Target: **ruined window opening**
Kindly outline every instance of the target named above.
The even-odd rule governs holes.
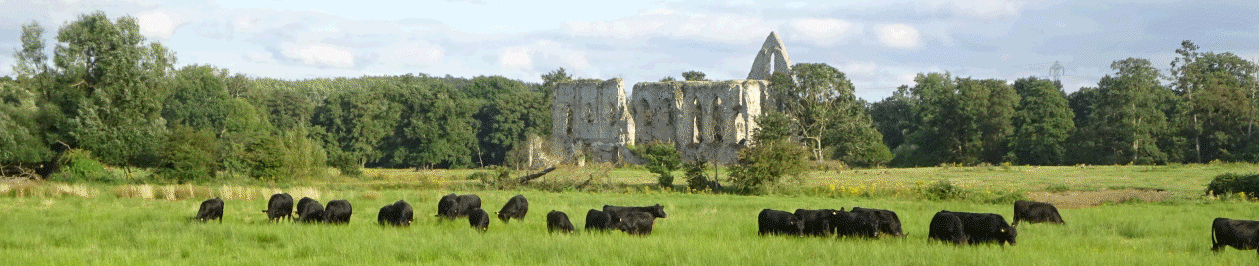
[[[698,98],[692,100],[691,107],[691,113],[692,123],[691,127],[692,131],[692,143],[702,143],[702,138],[700,134],[701,127],[700,126],[700,120],[703,116],[702,115],[702,109],[699,105]]]
[[[652,127],[652,123],[655,118],[654,115],[654,111],[650,109],[649,102],[645,99],[640,99],[640,103],[637,109],[636,108],[637,117],[643,119],[644,127]]]
[[[573,111],[570,107],[565,118],[566,124],[566,135],[570,136],[573,135],[573,127],[574,115]]]
[[[595,114],[594,108],[592,107],[590,103],[586,103],[585,107],[584,112],[587,118],[587,122],[586,122],[588,126],[594,122]]]
[[[713,141],[717,143],[721,143],[723,141],[722,130],[724,123],[721,110],[721,106],[722,102],[720,98],[716,97],[713,101],[711,108],[714,110],[711,112],[712,120],[712,129],[714,134]]]

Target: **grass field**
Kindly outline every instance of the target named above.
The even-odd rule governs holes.
[[[341,180],[304,187],[283,187],[278,190],[318,195],[320,200],[348,199],[356,209],[350,225],[337,226],[267,223],[263,208],[268,187],[226,198],[225,221],[208,223],[188,222],[203,197],[194,192],[182,201],[123,197],[118,186],[86,186],[84,196],[47,194],[19,196],[5,186],[0,201],[0,256],[9,265],[56,265],[95,264],[116,265],[173,264],[220,265],[297,264],[312,265],[381,264],[499,265],[503,264],[720,265],[849,264],[872,265],[1259,265],[1257,253],[1227,248],[1221,253],[1210,252],[1210,223],[1216,217],[1259,220],[1259,211],[1254,202],[1183,196],[1179,200],[1162,203],[1124,203],[1061,211],[1067,225],[1020,225],[1017,246],[954,246],[926,240],[929,218],[939,210],[998,213],[1010,220],[1012,206],[971,201],[928,201],[902,197],[805,196],[801,194],[757,196],[695,194],[625,189],[631,192],[553,192],[526,188],[510,191],[466,191],[464,186],[437,185],[435,189],[404,189],[354,184],[408,182],[405,177],[388,176],[374,180]],[[1198,166],[1057,168],[940,168],[868,170],[823,173],[802,182],[809,186],[833,183],[888,182],[915,183],[919,180],[948,179],[958,183],[1002,182],[1029,191],[1064,182],[1073,190],[1119,187],[1151,187],[1197,195],[1213,173],[1254,169],[1236,165]],[[761,209],[836,208],[854,206],[889,209],[898,212],[908,237],[871,240],[756,236],[756,215]],[[545,213],[553,209],[566,212],[578,228],[584,224],[585,210],[604,205],[648,205],[658,203],[664,205],[669,217],[657,220],[652,236],[638,237],[617,233],[546,234]],[[451,192],[480,194],[487,211],[496,211],[511,195],[524,194],[530,199],[530,214],[524,221],[505,224],[495,219],[484,234],[469,228],[466,220],[446,221],[433,217],[437,198]],[[410,228],[384,228],[375,223],[377,209],[400,198],[412,203],[418,217]],[[633,170],[615,170],[607,176],[615,182],[637,178]],[[1105,178],[1125,174],[1134,176],[1126,182]],[[450,174],[452,183],[470,171]]]

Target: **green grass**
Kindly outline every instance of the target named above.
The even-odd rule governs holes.
[[[655,176],[636,168],[570,168],[558,170],[531,186],[509,191],[480,191],[478,183],[465,177],[480,170],[427,171],[368,169],[364,178],[334,178],[245,185],[276,187],[286,192],[319,193],[319,200],[348,199],[356,209],[350,225],[336,226],[268,223],[262,211],[269,189],[208,184],[203,186],[153,186],[157,200],[121,197],[135,194],[133,187],[110,185],[0,185],[0,257],[9,265],[145,264],[212,265],[304,264],[323,265],[367,264],[492,265],[512,264],[583,265],[772,265],[795,264],[924,265],[1258,265],[1259,254],[1227,248],[1221,253],[1210,252],[1210,223],[1216,216],[1259,221],[1259,210],[1252,201],[1205,199],[1201,191],[1213,176],[1227,172],[1252,172],[1255,166],[1244,164],[1213,164],[1188,166],[950,167],[852,170],[811,173],[806,179],[787,182],[786,194],[753,196],[678,193],[651,189]],[[1017,246],[951,246],[926,240],[928,219],[939,210],[999,213],[1011,219],[1011,205],[972,200],[930,202],[915,194],[913,187],[945,179],[978,194],[991,190],[1038,191],[1093,190],[1134,187],[1164,189],[1177,194],[1177,200],[1161,203],[1126,203],[1060,211],[1067,225],[1021,225]],[[908,237],[871,240],[756,236],[756,214],[762,209],[835,208],[857,206],[889,209],[898,212]],[[613,233],[547,234],[544,215],[552,209],[566,212],[576,227],[584,225],[585,210],[606,205],[644,205],[663,204],[670,217],[657,220],[653,235],[642,237]],[[495,211],[512,195],[525,194],[532,210],[523,222],[492,221],[488,232],[479,233],[468,227],[466,220],[446,221],[434,217],[436,200],[446,193],[479,193],[487,211]],[[202,198],[228,190],[241,190],[250,200],[226,198],[225,222],[189,222]],[[376,225],[376,210],[400,198],[409,201],[418,214],[410,228],[387,228]],[[563,188],[590,179],[604,186],[586,190]],[[162,201],[164,193],[187,199]],[[861,193],[878,189],[888,193]]]
[[[388,190],[375,192],[330,191],[323,194],[349,199],[356,209],[351,224],[340,226],[267,223],[263,212],[265,200],[228,200],[224,222],[197,223],[186,220],[195,213],[199,200],[170,201],[118,198],[106,192],[94,197],[0,197],[0,255],[11,265],[139,264],[255,265],[259,263],[331,265],[356,264],[438,264],[445,265],[496,264],[730,265],[833,264],[924,265],[955,264],[1042,265],[1255,265],[1259,260],[1254,251],[1227,249],[1219,254],[1210,251],[1210,223],[1216,217],[1259,219],[1259,210],[1252,202],[1203,200],[1173,204],[1131,203],[1061,211],[1067,225],[1021,225],[1017,246],[954,246],[930,242],[925,237],[930,216],[942,209],[1011,215],[1010,205],[888,199],[755,196],[667,193],[632,194],[522,191],[478,191],[487,210],[494,211],[512,195],[523,193],[530,199],[530,215],[522,222],[492,221],[488,232],[479,233],[469,228],[465,220],[446,221],[433,217],[436,198],[453,191],[435,190],[416,191]],[[761,209],[834,208],[854,206],[885,208],[899,212],[907,237],[872,240],[756,236],[756,215]],[[585,210],[604,205],[644,205],[662,203],[670,216],[658,220],[652,236],[638,237],[618,233],[547,234],[545,230],[545,213],[553,209],[567,212],[577,227],[584,225]],[[376,225],[374,218],[379,207],[401,198],[409,201],[417,211],[417,220],[410,228],[387,228]]]

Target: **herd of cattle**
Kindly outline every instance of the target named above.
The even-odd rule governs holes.
[[[900,219],[895,212],[889,210],[854,207],[850,209],[798,209],[792,212],[764,208],[758,215],[759,235],[770,234],[800,236],[830,236],[876,238],[882,236],[903,237]],[[1016,245],[1018,222],[1064,224],[1057,208],[1047,202],[1017,201],[1014,205],[1014,215],[1012,224],[1007,224],[1003,216],[992,213],[973,213],[942,210],[933,216],[929,225],[928,239],[957,244],[972,244],[991,243]],[[265,212],[272,223],[287,218],[297,222],[343,224],[349,223],[353,208],[347,200],[331,200],[325,207],[316,200],[306,197],[298,201],[296,208],[297,217],[293,218],[294,206],[292,197],[286,193],[271,196]],[[601,210],[592,209],[587,212],[584,229],[588,231],[619,230],[632,235],[646,235],[651,234],[655,219],[667,217],[662,206],[657,204],[652,206],[632,207],[604,205]],[[1224,245],[1243,250],[1259,248],[1259,221],[1216,218],[1212,225],[1212,250],[1219,251]],[[487,230],[490,217],[481,207],[481,198],[472,194],[465,195],[447,194],[438,201],[436,216],[451,220],[466,217],[471,227],[483,232]],[[381,207],[377,217],[380,225],[409,227],[413,219],[413,209],[406,201],[401,200]],[[506,224],[511,219],[524,220],[529,208],[528,200],[521,194],[510,198],[496,215]],[[203,222],[216,219],[222,222],[224,203],[220,198],[203,201],[195,218]],[[565,212],[552,210],[546,216],[548,232],[570,233],[576,231]]]

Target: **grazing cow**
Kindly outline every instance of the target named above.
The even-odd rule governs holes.
[[[947,215],[951,215],[959,220],[967,243],[972,244],[977,244],[991,242],[995,242],[1001,245],[1008,243],[1012,246],[1016,245],[1016,241],[1017,233],[1015,228],[1006,223],[1003,217],[999,214],[985,213],[975,213],[942,211],[937,213],[936,217],[940,217],[944,215],[940,224],[942,231],[938,234],[942,236],[947,236],[953,232],[951,230],[957,228],[947,228],[952,223],[951,219],[947,219]],[[933,217],[932,230],[936,229],[935,219]],[[950,238],[938,238],[934,238],[948,241]],[[957,239],[955,236],[950,239]]]
[[[558,211],[553,210],[547,214],[547,224],[548,232],[553,233],[558,230],[563,233],[570,233],[574,231],[574,228],[569,219],[566,213]]]
[[[879,229],[878,222],[873,213],[869,212],[848,212],[841,209],[828,217],[828,222],[831,229],[837,236],[850,236],[867,237],[871,238],[879,236]]]
[[[347,200],[333,200],[328,203],[324,211],[324,223],[341,224],[348,224],[352,214],[352,206]]]
[[[1049,223],[1062,224],[1064,223],[1056,207],[1048,203],[1020,200],[1014,203],[1014,214],[1012,226],[1017,226],[1021,220],[1030,223],[1040,223],[1045,222]]]
[[[270,197],[267,210],[262,211],[268,215],[269,221],[274,222],[286,217],[292,220],[293,206],[293,198],[287,193],[283,193],[281,194],[275,194]]]
[[[455,208],[457,204],[458,200],[458,196],[452,193],[444,196],[439,200],[437,214],[436,216],[445,216],[447,219],[452,220],[456,218],[458,214]]]
[[[594,230],[605,230],[609,229],[610,221],[610,216],[605,212],[593,209],[590,209],[587,214],[585,223],[584,227],[587,231]]]
[[[216,198],[206,200],[201,203],[197,214],[194,219],[204,222],[211,220],[217,219],[221,224],[223,212],[224,203],[221,199],[216,197]]]
[[[1243,220],[1237,220],[1225,218],[1217,218],[1213,221],[1212,230],[1212,237],[1213,243],[1212,250],[1217,252],[1221,250],[1223,246],[1231,246],[1237,249],[1242,250],[1256,249],[1259,245],[1259,233],[1259,221]]]
[[[392,204],[388,205],[381,208],[378,214],[378,223],[381,225],[389,225],[406,227],[410,225],[413,219],[413,208],[404,200],[400,200]]]
[[[857,207],[853,207],[850,212],[863,213],[869,213],[875,218],[878,225],[878,229],[882,235],[895,236],[904,236],[900,220],[897,214],[893,211],[880,209],[872,209]]]
[[[958,245],[968,243],[969,239],[965,232],[965,228],[960,218],[948,211],[940,211],[931,219],[928,235],[929,239],[953,243]]]
[[[774,234],[801,235],[805,228],[805,223],[794,214],[783,211],[768,209],[764,209],[758,214],[759,235]]]
[[[650,213],[644,212],[629,212],[620,218],[619,226],[618,229],[631,235],[647,235],[651,234],[652,228],[656,217]]]
[[[324,217],[324,207],[316,200],[306,197],[304,197],[298,201],[297,209],[298,217],[297,221],[305,223],[318,222],[322,222]]]
[[[477,195],[473,194],[468,194],[466,195],[459,195],[456,202],[455,209],[457,217],[461,217],[469,215],[469,211],[473,209],[481,209],[481,200]]]
[[[467,211],[467,216],[470,226],[474,228],[483,232],[487,230],[490,218],[486,212],[480,208],[475,208]]]
[[[812,210],[804,209],[797,209],[794,214],[797,217],[803,222],[804,226],[802,234],[813,236],[826,236],[833,232],[831,224],[830,225],[831,216],[838,215],[838,211],[831,209]]]
[[[602,210],[609,215],[609,221],[608,228],[620,228],[619,224],[621,219],[635,212],[646,212],[657,218],[664,218],[667,216],[661,205],[657,204],[651,206],[631,207],[604,205]]]
[[[510,198],[500,211],[495,213],[499,219],[506,223],[512,218],[523,220],[528,210],[528,200],[522,195],[516,195]]]

